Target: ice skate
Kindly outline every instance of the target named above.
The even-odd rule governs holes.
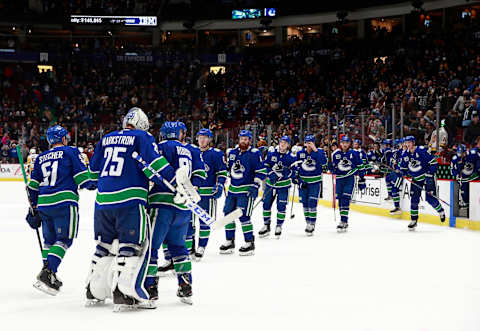
[[[345,222],[341,221],[337,226],[337,232],[339,233],[343,233],[347,232],[348,226],[348,222]]]
[[[415,230],[417,226],[417,222],[419,221],[415,220],[411,220],[411,221],[408,226],[409,231],[413,231]]]
[[[159,266],[158,268],[157,275],[161,277],[166,277],[171,275],[174,274],[174,267],[173,260],[171,259],[166,261],[165,262],[162,266]]]
[[[37,289],[45,293],[53,296],[57,295],[60,290],[62,284],[57,278],[55,273],[54,273],[45,266],[44,266],[41,271],[37,277],[37,281],[32,285]]]
[[[259,232],[259,234],[258,232],[260,238],[264,238],[269,236],[270,234],[271,229],[270,228],[270,224],[267,224],[262,227],[262,228]]]
[[[205,250],[205,247],[200,247],[202,246],[198,247],[195,253],[195,255],[194,260],[197,261],[201,261],[202,257],[203,258]]]
[[[233,253],[235,248],[235,244],[234,240],[227,240],[220,248],[220,254],[231,254]]]
[[[401,209],[399,208],[395,208],[392,210],[390,210],[390,215],[401,215],[402,213]]]
[[[181,302],[186,304],[191,305],[193,304],[192,297],[193,293],[192,291],[192,287],[187,274],[185,274],[180,277],[181,279],[178,290],[177,291],[177,298],[178,296]]]
[[[253,241],[247,241],[239,250],[239,255],[242,256],[247,256],[254,255],[255,250],[255,246]]]
[[[137,301],[133,298],[123,294],[117,287],[114,291],[113,294],[113,301],[114,305],[113,310],[115,312],[119,312],[133,310],[137,308]]]
[[[89,307],[100,306],[105,304],[105,300],[101,300],[94,297],[90,290],[90,285],[88,285],[86,289],[86,298],[85,307]]]
[[[275,231],[275,237],[276,239],[280,239],[280,237],[282,233],[282,226],[278,225],[277,224]]]
[[[313,233],[315,229],[315,224],[313,223],[307,223],[307,225],[305,231],[307,236],[313,236]]]

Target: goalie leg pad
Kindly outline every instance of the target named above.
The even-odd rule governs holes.
[[[102,242],[98,242],[95,254],[92,259],[91,269],[87,278],[86,285],[90,287],[91,294],[97,299],[102,301],[108,298],[112,298],[112,294],[111,290],[113,273],[112,266],[115,257],[110,253],[111,245]]]

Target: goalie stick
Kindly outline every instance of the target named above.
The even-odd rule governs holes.
[[[201,221],[215,229],[223,228],[225,225],[234,221],[243,215],[242,209],[238,208],[232,212],[217,220],[209,215],[206,211],[197,204],[191,200],[187,198],[185,205],[188,209],[198,217]],[[148,164],[142,158],[138,153],[134,151],[131,156],[140,163],[146,168],[154,174],[157,178],[161,180],[166,187],[174,193],[178,193],[177,192],[176,188],[164,178],[155,170]]]

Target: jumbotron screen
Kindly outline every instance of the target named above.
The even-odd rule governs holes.
[[[94,25],[109,24],[131,26],[157,26],[157,16],[103,16],[81,15],[71,15],[70,20],[71,24],[83,24]]]

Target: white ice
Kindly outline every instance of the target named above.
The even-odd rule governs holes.
[[[54,298],[39,292],[31,286],[41,267],[41,260],[34,231],[30,229],[24,220],[27,208],[23,182],[1,182],[0,187],[0,240],[3,256],[0,278],[0,330],[135,330],[139,329],[164,330],[304,330],[398,330],[441,331],[480,330],[480,242],[478,233],[420,223],[416,232],[407,232],[407,222],[351,212],[349,233],[337,234],[331,209],[320,207],[316,231],[313,237],[306,237],[304,231],[305,225],[300,204],[295,204],[295,219],[286,221],[281,240],[256,238],[256,255],[248,257],[218,255],[218,247],[224,239],[224,231],[213,233],[204,260],[194,264],[194,306],[180,304],[176,297],[176,278],[163,278],[160,282],[160,297],[157,310],[113,313],[111,305],[94,308],[84,308],[84,282],[94,248],[93,231],[93,208],[94,192],[82,192],[80,203],[80,229],[78,238],[68,252],[59,270],[59,277],[65,282],[61,293]],[[254,228],[257,232],[263,223],[261,206],[254,211]],[[237,249],[244,239],[237,229]]]

